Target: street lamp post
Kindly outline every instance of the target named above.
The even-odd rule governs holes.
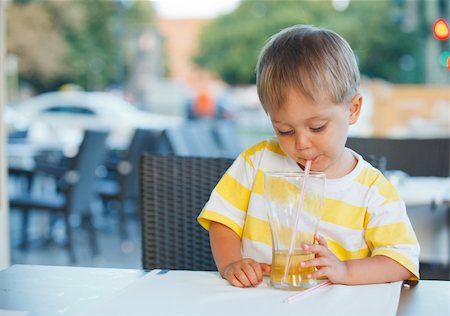
[[[7,198],[6,177],[7,173],[6,164],[6,134],[4,124],[0,124],[0,270],[10,266],[9,224],[9,205]],[[0,121],[3,121],[4,105],[6,100],[5,77],[6,36],[5,27],[6,29],[6,8],[8,0],[4,1],[0,1]]]

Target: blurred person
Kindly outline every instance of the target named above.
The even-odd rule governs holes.
[[[188,100],[187,105],[187,111],[188,111],[187,115],[188,119],[194,120],[195,119],[212,119],[216,117],[216,102],[207,89],[204,88],[199,90],[197,94],[192,100]]]
[[[334,284],[365,284],[390,282],[402,280],[418,281],[419,275],[419,245],[402,201],[393,185],[375,168],[354,151],[345,147],[349,127],[358,121],[362,104],[362,97],[358,91],[360,76],[355,57],[348,43],[334,31],[308,26],[297,25],[283,30],[272,37],[262,50],[257,63],[257,87],[262,106],[270,118],[277,139],[263,141],[242,152],[216,186],[198,218],[200,224],[209,231],[212,251],[219,273],[235,287],[255,287],[263,281],[263,274],[271,272],[272,252],[270,230],[262,193],[264,174],[270,171],[298,172],[304,170],[306,163],[311,161],[311,170],[326,173],[326,202],[319,233],[315,237],[315,243],[304,245],[302,250],[315,255],[313,259],[303,262],[300,267],[315,267],[309,278],[327,278]]]

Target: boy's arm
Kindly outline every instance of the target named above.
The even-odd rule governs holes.
[[[209,230],[210,239],[211,247],[215,262],[219,272],[223,277],[225,268],[230,264],[238,261],[242,259],[241,250],[241,242],[240,238],[233,230],[226,226],[220,223],[216,222],[211,222]]]
[[[326,240],[321,235],[316,235],[315,240],[319,243],[308,245],[303,245],[303,249],[314,253],[316,258],[301,263],[301,267],[309,267],[314,266],[318,269],[310,275],[314,278],[326,276],[332,283],[351,285],[361,284],[382,283],[406,280],[414,276],[411,272],[399,263],[392,259],[386,256],[380,255],[359,259],[341,261],[328,249]]]
[[[222,277],[230,282],[233,286],[242,287],[254,287],[259,285],[263,280],[263,273],[270,272],[270,266],[264,263],[260,263],[250,258],[242,258],[241,251],[241,239],[233,230],[217,222],[211,222],[209,229],[211,246],[216,265]]]
[[[362,284],[381,283],[405,280],[407,280],[414,275],[411,272],[399,263],[388,257],[380,255],[370,257],[361,259],[349,260],[345,262],[347,269],[347,276],[344,282],[346,284]]]

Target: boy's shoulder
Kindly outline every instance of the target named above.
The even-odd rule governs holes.
[[[366,187],[372,203],[376,203],[378,205],[383,205],[387,204],[391,202],[398,202],[401,198],[398,193],[398,191],[394,184],[391,183],[384,175],[381,171],[374,167],[367,161],[363,160],[362,166],[363,167],[358,175],[355,180],[361,189],[361,186]]]
[[[267,161],[268,156],[273,158],[268,159],[273,163],[274,156],[277,157],[276,160],[277,162],[280,157],[283,160],[285,160],[287,156],[282,150],[277,140],[275,139],[266,139],[255,144],[250,147],[242,152],[240,156],[252,167],[258,168]],[[271,153],[275,155],[267,154]]]
[[[241,154],[245,156],[245,157],[249,157],[254,155],[259,152],[267,150],[281,155],[286,157],[286,154],[284,153],[279,145],[278,141],[275,139],[267,139],[259,142],[253,145],[248,148]]]
[[[343,177],[331,182],[343,184],[346,183],[356,182],[364,185],[370,187],[377,183],[387,181],[381,171],[374,167],[361,155],[355,151],[349,148],[346,148],[352,155],[357,161],[356,165],[352,171]]]
[[[362,157],[360,156],[358,161],[359,167],[359,172],[357,173],[356,180],[359,183],[364,185],[368,187],[382,187],[386,190],[395,190],[395,187],[389,182],[381,171],[373,166],[367,161]]]

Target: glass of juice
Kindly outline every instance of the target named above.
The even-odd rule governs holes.
[[[325,201],[325,174],[318,172],[310,172],[306,179],[304,172],[266,172],[264,178],[264,197],[267,209],[272,239],[272,270],[270,280],[271,285],[276,288],[289,289],[305,289],[317,284],[317,280],[306,277],[314,271],[315,267],[302,268],[299,263],[312,259],[314,254],[303,251],[302,244],[312,244],[323,212]]]

